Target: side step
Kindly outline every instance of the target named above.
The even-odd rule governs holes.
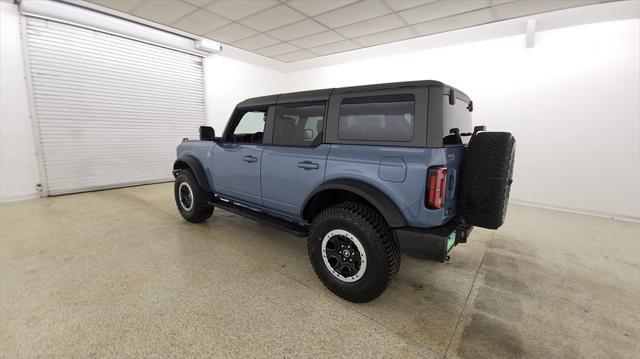
[[[250,209],[243,206],[237,205],[232,202],[222,201],[224,200],[215,199],[214,201],[210,201],[210,204],[241,216],[258,221],[258,222],[270,225],[300,237],[306,237],[308,234],[308,227],[293,223],[271,216],[267,214]]]

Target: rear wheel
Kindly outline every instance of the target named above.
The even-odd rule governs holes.
[[[207,192],[201,189],[191,172],[187,170],[181,170],[177,175],[174,186],[174,195],[177,207],[185,220],[192,223],[199,223],[204,221],[211,217],[214,207],[208,204],[208,200],[209,196]]]
[[[365,302],[373,300],[383,293],[389,283],[398,272],[400,261],[400,254],[398,245],[383,217],[372,208],[362,204],[350,202],[345,202],[324,210],[314,220],[309,231],[308,246],[309,257],[315,272],[324,285],[338,296],[353,302]]]

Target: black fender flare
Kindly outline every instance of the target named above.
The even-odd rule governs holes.
[[[212,192],[212,191],[209,185],[208,180],[203,167],[199,160],[193,156],[189,155],[184,155],[175,160],[173,167],[174,175],[176,170],[180,169],[189,168],[194,175],[199,186],[204,190],[208,192]]]
[[[307,211],[312,199],[318,194],[324,191],[337,189],[347,191],[362,197],[377,209],[385,219],[391,228],[397,228],[406,227],[407,223],[401,212],[393,201],[386,195],[378,189],[371,185],[361,181],[344,179],[332,180],[322,184],[309,194],[302,205],[301,218],[306,218]]]

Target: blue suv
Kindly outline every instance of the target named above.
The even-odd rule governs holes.
[[[247,99],[237,105],[221,137],[216,137],[212,127],[200,127],[200,140],[183,140],[177,149],[177,159],[174,164],[175,198],[178,210],[187,221],[196,223],[208,220],[216,206],[308,238],[308,252],[313,267],[320,280],[338,296],[354,302],[367,302],[379,296],[399,270],[401,250],[410,255],[445,262],[454,246],[467,241],[473,225],[496,230],[504,221],[512,178],[515,148],[514,136],[505,132],[486,132],[484,127],[472,125],[473,102],[461,91],[438,81],[415,81],[289,93]]]

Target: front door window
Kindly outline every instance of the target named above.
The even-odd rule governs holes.
[[[227,142],[240,143],[246,143],[261,144],[263,140],[263,136],[266,119],[266,110],[250,110],[239,114],[240,119],[231,133],[226,140]]]

